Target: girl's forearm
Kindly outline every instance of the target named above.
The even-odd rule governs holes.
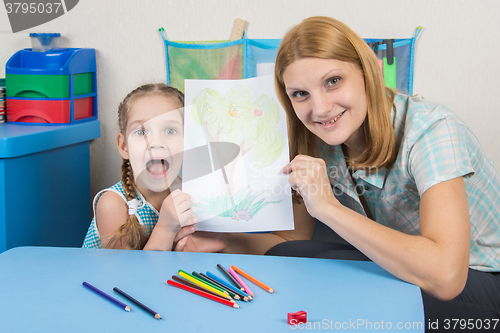
[[[165,251],[171,251],[173,246],[174,240],[176,233],[172,232],[167,228],[157,225],[153,230],[150,237],[148,241],[142,250]]]

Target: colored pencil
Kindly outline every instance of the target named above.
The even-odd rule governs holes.
[[[161,319],[161,316],[155,311],[151,309],[123,291],[116,287],[114,287],[113,290],[126,298],[141,308],[146,311],[153,315],[155,319]]]
[[[180,276],[189,281],[200,286],[201,287],[209,290],[225,298],[230,299],[232,298],[228,295],[224,293],[201,281],[190,274],[182,270],[179,270],[178,273]]]
[[[254,294],[250,289],[239,276],[232,268],[229,268],[228,270],[231,275],[242,285],[246,292],[248,294],[253,297],[254,295]]]
[[[97,288],[86,282],[83,282],[82,285],[91,290],[97,294],[117,305],[122,308],[126,311],[130,311],[130,307],[102,291]]]
[[[173,275],[172,278],[172,280],[186,285],[192,288],[200,290],[213,295],[213,296],[222,298],[223,299],[227,299],[220,296],[220,295],[199,286],[189,281],[177,276]]]
[[[217,266],[230,280],[237,288],[243,291],[245,291],[245,290],[241,285],[222,265],[218,264],[217,265]]]
[[[224,291],[224,293],[227,293],[231,298],[239,300],[240,298],[240,296],[239,296],[233,292],[222,286],[210,279],[205,276],[202,275],[202,273],[193,272],[192,274],[196,277],[207,283]]]
[[[240,297],[244,297],[248,298],[249,301],[250,299],[251,301],[252,297],[242,290],[240,290],[234,286],[230,285],[229,282],[223,280],[219,277],[216,275],[212,273],[207,271],[207,276],[212,279],[216,281],[227,288],[232,291],[236,294],[240,295]],[[246,299],[242,299],[245,301],[247,301]]]
[[[234,308],[239,308],[239,305],[234,302],[224,299],[220,297],[216,297],[208,293],[188,286],[171,280],[167,280],[168,284],[173,286],[190,292],[209,299],[220,303]]]
[[[230,290],[242,297],[244,301],[251,300],[252,298],[251,296],[245,293],[245,292],[238,289],[233,286],[229,285],[230,284],[215,275],[212,273],[208,271],[207,270],[206,274],[208,277],[216,281]]]
[[[232,264],[231,268],[238,273],[249,280],[257,285],[262,288],[271,293],[274,293],[274,290],[270,287],[265,284],[249,274],[245,272],[239,268],[233,265]]]
[[[204,278],[198,273],[194,271],[192,272],[192,276],[199,280],[200,281],[207,284],[220,291],[230,296],[228,291],[216,284],[209,280],[208,281]]]
[[[203,273],[199,273],[203,278],[217,285],[221,288],[226,290],[232,298],[239,300],[244,298],[245,296],[238,292],[234,289],[232,289],[224,285],[209,277],[205,274]],[[247,301],[247,300],[248,299],[244,300]]]

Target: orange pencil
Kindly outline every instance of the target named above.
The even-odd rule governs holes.
[[[274,290],[265,284],[255,278],[237,267],[233,265],[232,264],[231,268],[238,273],[257,285],[262,288],[266,290],[271,293],[274,293]]]

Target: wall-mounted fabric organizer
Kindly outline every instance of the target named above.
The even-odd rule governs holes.
[[[165,39],[163,28],[159,28],[160,32],[164,42],[166,59],[167,84],[184,91],[184,79],[244,79],[272,73],[275,58],[281,39],[248,39],[245,34],[241,39],[233,41],[221,41],[201,42],[197,41],[175,42]],[[415,42],[422,27],[418,27],[413,37],[405,39],[364,39],[378,56],[387,86],[408,94],[413,95],[413,75]]]

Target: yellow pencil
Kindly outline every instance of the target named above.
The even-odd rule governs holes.
[[[228,295],[224,293],[201,281],[190,274],[182,270],[179,270],[178,272],[180,276],[193,283],[203,288],[211,291],[227,299],[232,300],[232,298]]]
[[[231,268],[238,273],[246,278],[259,286],[264,289],[271,293],[274,293],[274,290],[265,284],[253,277],[247,273],[243,271],[237,267],[233,265],[232,264]]]

